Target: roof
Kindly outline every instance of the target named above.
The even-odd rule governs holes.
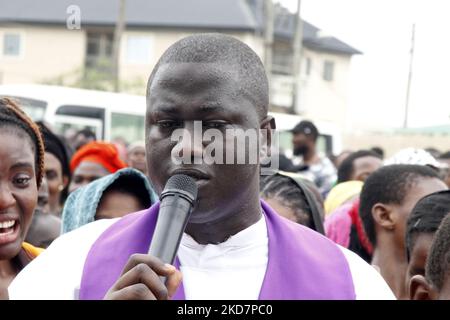
[[[241,30],[261,32],[264,28],[264,0],[126,0],[126,23],[128,27],[148,27],[181,28],[228,30]],[[70,15],[66,10],[72,5],[77,5],[81,10],[81,25],[114,26],[117,19],[119,0],[13,0],[0,0],[0,22],[10,22],[66,25],[66,20]],[[361,52],[336,38],[330,36],[322,37],[318,28],[303,20],[303,45],[311,49],[346,54],[360,54]],[[294,37],[295,23],[295,15],[279,5],[275,5],[275,38],[290,40]]]
[[[204,28],[254,30],[256,26],[255,20],[246,3],[240,0],[133,0],[127,0],[126,5],[126,22],[128,26],[156,27],[181,27]],[[81,23],[87,25],[114,25],[117,19],[118,14],[119,0],[24,0],[0,0],[0,22],[10,21],[14,22],[35,23],[66,24],[66,19],[71,15],[66,12],[71,5],[79,6],[81,13]]]
[[[321,36],[321,30],[313,25],[303,20],[303,45],[306,47],[317,50],[328,51],[345,54],[361,54],[360,51],[332,36]],[[294,33],[296,26],[296,15],[291,13],[285,8],[278,5],[275,8],[276,13],[274,30],[275,34],[275,37],[283,38],[287,40],[294,38]]]

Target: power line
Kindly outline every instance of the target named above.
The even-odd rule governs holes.
[[[408,76],[407,86],[405,104],[405,112],[403,128],[407,129],[408,125],[408,116],[409,110],[410,90],[412,78],[412,72],[413,62],[414,50],[415,30],[415,24],[413,24],[412,27],[411,43],[410,56],[410,60]]]

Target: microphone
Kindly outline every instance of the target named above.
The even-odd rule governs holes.
[[[159,258],[165,263],[173,264],[181,239],[194,205],[197,198],[198,189],[195,180],[188,176],[183,174],[176,174],[169,178],[160,197],[160,205],[158,217],[156,225],[148,253]]]

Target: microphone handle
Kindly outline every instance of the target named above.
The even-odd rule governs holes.
[[[161,202],[159,210],[158,218],[148,253],[159,258],[165,263],[173,264],[185,228],[192,210],[192,203],[184,197],[175,193],[171,195],[164,197]],[[165,282],[165,277],[161,277],[161,281]]]

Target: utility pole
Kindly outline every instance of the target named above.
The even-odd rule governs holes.
[[[297,0],[296,20],[296,24],[295,31],[293,41],[293,70],[292,74],[293,82],[293,98],[291,110],[290,110],[292,114],[295,114],[299,107],[301,85],[301,70],[302,50],[303,28],[303,22],[301,18],[300,12],[301,4],[301,0]]]
[[[115,26],[113,42],[113,59],[112,63],[113,63],[112,67],[113,75],[114,89],[115,93],[120,91],[120,79],[119,75],[120,63],[120,47],[122,35],[125,28],[126,0],[119,0],[119,10],[118,19]]]
[[[269,86],[269,97],[270,101],[271,94],[270,94],[272,82],[272,52],[273,48],[274,20],[274,5],[272,0],[265,0],[264,5],[265,3],[264,9],[265,17],[264,22],[265,20],[264,31],[264,62],[266,73],[268,78]]]
[[[408,120],[409,106],[410,90],[412,78],[413,57],[414,56],[415,36],[415,24],[413,24],[412,27],[411,45],[410,54],[410,60],[408,76],[407,87],[405,103],[405,111],[403,128],[407,129],[408,125]]]

